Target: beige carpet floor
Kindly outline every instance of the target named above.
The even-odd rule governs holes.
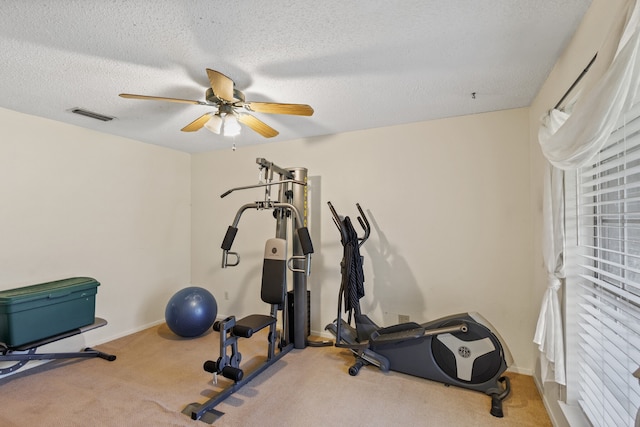
[[[332,347],[309,347],[303,350],[293,350],[267,370],[215,408],[225,413],[214,425],[219,426],[391,426],[552,426],[531,377],[509,373],[513,391],[504,403],[504,419],[489,415],[490,398],[482,393],[456,388],[393,372],[383,373],[373,367],[364,367],[356,378],[346,373],[354,358],[349,351]],[[180,412],[191,402],[204,402],[218,389],[212,383],[212,376],[201,368],[205,360],[218,358],[218,335],[215,331],[194,339],[178,338],[163,324],[99,346],[100,350],[115,354],[118,360],[110,362],[99,359],[79,359],[49,363],[0,380],[0,426],[208,426],[201,421],[194,421]],[[257,336],[239,343],[244,365],[254,363],[266,354],[265,337]],[[221,377],[219,384],[227,380]]]

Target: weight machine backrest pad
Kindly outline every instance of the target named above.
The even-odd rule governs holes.
[[[284,304],[287,285],[286,284],[286,274],[287,270],[286,263],[286,240],[279,238],[273,238],[266,241],[262,276],[261,299],[268,304],[276,304],[280,306]]]

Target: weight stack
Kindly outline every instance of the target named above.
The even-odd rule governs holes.
[[[289,322],[289,330],[288,332],[289,342],[294,342],[294,333],[295,329],[294,320],[294,291],[287,291],[287,310]],[[307,320],[306,337],[310,336],[310,290],[307,290],[307,305],[306,310]]]

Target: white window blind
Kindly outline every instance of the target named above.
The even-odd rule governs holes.
[[[640,105],[636,105],[627,113],[602,150],[589,164],[577,172],[577,225],[580,266],[578,274],[581,290],[577,322],[579,326],[578,372],[579,403],[593,426],[633,427],[640,402],[640,386],[633,374],[640,365]]]

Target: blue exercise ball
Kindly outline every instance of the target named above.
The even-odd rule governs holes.
[[[168,326],[175,334],[184,337],[196,337],[201,335],[214,325],[213,324],[217,315],[217,304],[215,299],[211,293],[205,289],[200,287],[188,287],[179,291],[171,297],[166,307],[165,314],[165,319]]]

